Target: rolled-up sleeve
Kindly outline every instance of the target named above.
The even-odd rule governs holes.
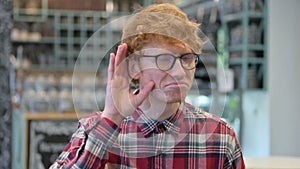
[[[97,113],[85,118],[79,121],[79,126],[76,132],[72,136],[70,141],[62,152],[57,159],[49,169],[78,168],[82,169],[85,168],[94,169],[104,168],[105,165],[108,159],[107,151],[117,139],[119,134],[120,130],[116,124],[106,118],[101,118],[101,113]]]

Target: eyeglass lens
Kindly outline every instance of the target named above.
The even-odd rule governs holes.
[[[176,59],[180,59],[181,64],[183,68],[187,69],[191,69],[195,68],[196,62],[197,62],[196,58],[197,56],[195,54],[191,53],[187,54],[185,54],[179,57],[174,56],[170,54],[166,54],[158,55],[156,58],[156,63],[159,69],[163,70],[167,70],[172,69],[173,65],[174,66]]]

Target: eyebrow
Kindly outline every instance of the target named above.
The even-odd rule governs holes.
[[[146,56],[152,57],[162,55],[169,55],[176,56],[180,57],[187,54],[196,54],[192,52],[186,52],[179,55],[176,55],[172,53],[162,53],[151,55],[147,55],[143,54],[143,56],[145,56],[148,57]]]
[[[177,51],[180,53],[176,54],[174,53],[169,50],[164,49],[160,48],[145,48],[147,49],[142,49],[138,52],[136,54],[141,56],[142,55],[155,56],[163,54],[170,54],[174,56],[181,56],[188,53],[194,53],[193,51],[188,48],[186,48],[183,50]]]

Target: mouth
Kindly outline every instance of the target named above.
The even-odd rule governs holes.
[[[180,88],[187,87],[187,84],[185,83],[179,83],[173,82],[175,83],[169,83],[164,86],[164,87],[169,88]]]

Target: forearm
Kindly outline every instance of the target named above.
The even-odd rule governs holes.
[[[107,157],[107,153],[109,149],[117,138],[120,130],[117,125],[110,120],[106,118],[99,119],[99,117],[95,122],[95,118],[91,118],[85,125],[80,127],[74,135],[62,154],[59,157],[55,163],[50,167],[51,169],[58,168],[104,168],[105,165],[108,159]]]

